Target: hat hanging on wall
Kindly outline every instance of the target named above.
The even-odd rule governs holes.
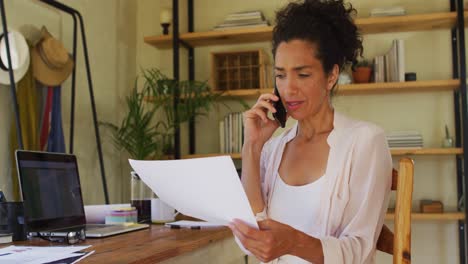
[[[62,84],[72,72],[74,65],[72,58],[60,41],[56,39],[49,33],[44,26],[41,31],[41,39],[35,46],[32,51],[33,76],[44,85],[55,86]]]
[[[9,30],[8,35],[12,67],[14,76],[15,83],[22,79],[28,70],[30,63],[30,55],[28,45],[23,35],[19,32],[15,30]],[[8,68],[8,60],[6,46],[6,40],[2,33],[0,36],[0,83],[8,85],[10,84],[10,80]]]

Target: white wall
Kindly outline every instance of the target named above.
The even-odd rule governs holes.
[[[114,122],[120,121],[122,98],[132,88],[136,70],[135,65],[136,51],[136,2],[128,0],[85,0],[77,1],[67,0],[61,2],[78,10],[84,18],[91,72],[93,83],[98,120]],[[74,151],[78,158],[81,183],[85,204],[104,203],[97,149],[95,141],[90,102],[83,54],[81,44],[81,38],[78,42],[76,96]],[[19,28],[27,23],[39,28],[44,24],[52,34],[62,41],[67,49],[71,52],[72,48],[72,19],[69,15],[52,9],[37,1],[27,0],[5,0],[8,23],[11,28]],[[125,162],[121,162],[121,156],[111,144],[108,135],[101,128],[101,136],[103,147],[105,168],[111,202],[119,202],[128,201],[128,167]],[[9,87],[3,85],[0,89],[0,118],[2,122],[0,126],[0,187],[6,191],[7,197],[11,197],[11,164],[8,149],[10,122],[12,111]],[[68,151],[70,120],[70,105],[71,77],[62,86],[62,109],[65,139]]]
[[[454,134],[453,96],[451,92],[427,92],[384,95],[369,95],[337,97],[334,102],[336,109],[353,117],[377,123],[388,131],[395,130],[416,130],[422,133],[425,147],[439,147],[444,134],[444,125],[447,124],[450,130]],[[391,41],[395,38],[405,39],[406,59],[406,71],[416,71],[418,80],[450,79],[452,77],[450,35],[449,29],[436,31],[365,35],[364,57],[368,58],[385,53],[390,47]],[[416,170],[413,207],[418,210],[419,199],[433,199],[442,201],[447,210],[454,210],[457,204],[456,187],[456,165],[454,156],[415,156]],[[452,221],[414,221],[413,225],[412,254],[413,263],[458,263],[458,239],[457,224]],[[137,63],[144,67],[154,66],[163,69],[167,74],[172,74],[172,50],[162,50],[151,47],[143,42],[144,36],[161,34],[159,23],[159,10],[163,7],[171,7],[171,1],[165,0],[159,1],[139,0],[138,12]],[[261,10],[268,20],[272,23],[274,10],[288,2],[283,0],[265,1],[258,0],[218,1],[216,5],[207,0],[198,0],[195,4],[195,31],[209,31],[229,13],[248,10]],[[449,1],[431,0],[422,2],[417,0],[400,1],[394,0],[373,1],[369,0],[352,0],[352,4],[357,8],[359,17],[367,17],[371,8],[401,5],[406,9],[408,14],[414,14],[430,12],[445,12],[449,10]],[[207,118],[199,118],[196,132],[197,153],[216,153],[219,149],[218,121],[228,112],[242,110],[237,104],[231,103],[231,111],[222,107]],[[271,47],[270,43],[255,43],[226,46],[199,47],[195,49],[195,71],[197,80],[206,80],[210,78],[210,52],[248,49],[260,47],[270,52]],[[181,55],[181,64],[182,78],[186,78],[186,57]],[[183,153],[187,153],[187,130],[182,131]],[[391,263],[391,258],[379,253],[377,263]],[[186,32],[186,16],[181,15],[181,32]],[[185,1],[181,1],[181,14],[185,14]]]

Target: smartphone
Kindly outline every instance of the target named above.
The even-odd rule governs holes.
[[[282,128],[284,128],[286,123],[287,116],[287,112],[282,102],[277,88],[275,83],[274,93],[279,99],[278,101],[274,102],[273,103],[274,108],[276,109],[276,113],[273,113],[273,117],[275,118]]]

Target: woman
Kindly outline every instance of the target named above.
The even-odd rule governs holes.
[[[262,94],[252,108],[244,113],[245,137],[242,153],[242,182],[252,208],[257,217],[260,230],[250,227],[238,219],[229,224],[238,241],[261,261],[276,263],[374,263],[376,243],[383,224],[391,186],[392,161],[383,130],[375,125],[366,122],[353,120],[335,111],[330,100],[336,86],[339,73],[346,64],[355,64],[358,56],[362,54],[362,42],[351,16],[356,10],[344,4],[342,0],[312,1],[290,3],[276,14],[276,25],[273,31],[273,49],[276,83],[281,99],[273,94]],[[296,125],[278,137],[270,139],[273,133],[278,127],[278,123],[267,116],[268,112],[276,113],[272,103],[279,100],[284,104],[290,117],[298,121]]]

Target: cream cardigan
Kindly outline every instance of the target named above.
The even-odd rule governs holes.
[[[366,122],[354,120],[346,117],[335,110],[334,119],[334,127],[327,139],[330,149],[321,198],[321,206],[319,216],[311,220],[321,227],[320,239],[323,246],[324,260],[326,264],[335,264],[344,263],[348,264],[375,263],[376,242],[382,228],[391,190],[392,162],[384,131],[377,126]],[[285,145],[295,137],[298,128],[297,124],[281,135],[271,139],[264,145],[261,156],[260,171],[263,195],[266,206],[262,213],[257,214],[257,220],[268,218],[269,195],[275,180]]]

